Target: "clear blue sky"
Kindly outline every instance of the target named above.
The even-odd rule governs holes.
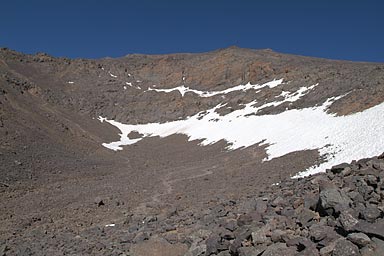
[[[189,1],[177,0],[87,0],[33,0],[12,0],[0,2],[0,47],[6,47],[27,53],[46,52],[55,56],[93,58],[123,56],[130,53],[146,53],[150,54],[182,52],[203,52],[235,45],[246,48],[270,48],[279,52],[338,59],[384,62],[384,1],[378,0],[279,0],[193,0]]]

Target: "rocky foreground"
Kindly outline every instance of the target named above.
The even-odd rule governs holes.
[[[239,203],[234,201],[222,202],[216,206],[208,209],[196,216],[181,216],[176,212],[166,220],[154,216],[138,220],[133,215],[131,228],[133,243],[149,238],[148,242],[141,244],[154,248],[152,241],[157,240],[157,244],[176,243],[187,244],[189,249],[183,254],[188,256],[209,255],[218,255],[222,256],[237,255],[241,256],[306,255],[310,256],[321,255],[345,256],[356,255],[384,255],[384,154],[378,157],[335,166],[325,173],[298,180],[287,179],[279,184],[266,188],[265,192]],[[195,233],[181,235],[178,231],[180,227],[195,226]],[[143,246],[133,245],[132,255],[142,255]],[[147,248],[148,255],[164,255]],[[151,234],[165,239],[150,239]]]
[[[51,236],[46,232],[31,232],[31,240],[36,240],[36,236],[40,237],[40,243],[30,243],[15,239],[1,245],[1,255],[55,255],[133,255],[137,256],[152,255],[184,255],[188,256],[211,255],[229,256],[234,255],[244,256],[305,255],[311,256],[322,255],[342,256],[359,255],[384,255],[384,153],[380,156],[338,165],[324,173],[296,180],[289,179],[265,188],[264,192],[250,196],[246,199],[235,201],[218,197],[216,201],[208,204],[201,210],[180,209],[170,206],[160,206],[155,203],[143,205],[120,222],[84,230],[74,237],[63,232],[61,236]],[[100,207],[105,207],[102,199],[96,199],[95,203]]]

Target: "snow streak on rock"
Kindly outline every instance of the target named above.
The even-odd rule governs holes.
[[[291,109],[275,115],[254,115],[264,108],[277,106],[287,102],[294,102],[301,98],[314,89],[316,85],[308,87],[301,87],[295,92],[284,91],[279,95],[282,100],[267,103],[261,106],[255,106],[256,101],[245,104],[243,109],[237,110],[221,117],[216,111],[225,105],[220,104],[211,109],[197,114],[186,119],[164,123],[152,123],[135,125],[123,124],[115,121],[100,117],[99,121],[105,121],[117,127],[122,132],[120,141],[102,144],[104,146],[113,150],[121,150],[122,146],[136,143],[145,137],[159,136],[164,137],[174,134],[184,134],[188,136],[190,141],[195,140],[202,140],[201,145],[208,145],[219,141],[223,139],[227,141],[229,150],[246,147],[260,143],[266,146],[268,156],[266,161],[297,151],[318,149],[325,161],[318,166],[314,166],[300,173],[295,177],[300,177],[323,171],[333,165],[343,162],[349,162],[355,159],[370,157],[383,153],[384,144],[384,103],[361,112],[346,116],[337,116],[327,113],[328,106],[345,95],[330,98],[320,106],[301,109]],[[246,85],[238,86],[219,92],[202,92],[196,93],[203,97],[210,95],[222,94],[237,90],[258,89],[277,86],[282,84],[282,80],[275,80],[262,85]],[[135,131],[143,135],[143,138],[129,139],[128,134]]]
[[[168,89],[164,89],[148,88],[147,92],[148,91],[152,91],[168,93],[175,91],[179,91],[182,96],[184,96],[186,92],[191,92],[196,94],[200,96],[201,97],[211,97],[216,95],[227,94],[231,92],[238,91],[246,91],[252,89],[256,90],[261,89],[266,87],[273,88],[281,84],[282,84],[283,79],[279,79],[281,80],[274,80],[268,83],[261,85],[255,84],[257,85],[253,85],[250,83],[248,83],[244,85],[239,85],[225,90],[219,91],[203,91],[191,89],[189,87],[185,87],[185,85],[183,85],[173,88]]]

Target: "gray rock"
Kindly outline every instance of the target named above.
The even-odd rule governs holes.
[[[235,219],[229,219],[228,221],[227,219],[223,225],[223,227],[229,230],[229,231],[233,231],[238,227],[237,222]]]
[[[350,231],[354,230],[354,226],[359,222],[358,219],[357,219],[353,216],[351,211],[343,211],[345,212],[341,212],[339,217],[338,220],[342,227],[345,231],[350,232]]]
[[[350,203],[352,203],[351,199],[342,191],[336,188],[331,186],[331,187],[326,186],[321,189],[320,196],[320,204],[323,210],[329,215],[333,215],[337,212],[340,212],[341,210],[349,208]]]
[[[263,198],[258,198],[257,200],[256,198],[255,208],[258,213],[262,214],[266,212],[267,210],[267,202],[262,199]]]
[[[332,252],[332,256],[357,256],[361,255],[359,249],[356,245],[349,241],[344,239],[338,239],[340,240],[336,241],[334,249]]]
[[[252,212],[246,214],[240,215],[237,221],[238,226],[250,225],[253,222],[257,222],[261,221],[262,218],[260,213],[256,211],[252,211]]]
[[[335,174],[341,173],[345,168],[349,168],[350,165],[346,163],[341,163],[343,164],[336,165],[331,168],[331,172]]]
[[[321,248],[319,252],[321,256],[330,256],[332,253],[335,247],[335,242],[334,242],[332,243],[331,243],[328,245],[322,248]]]
[[[284,243],[274,243],[267,247],[267,248],[263,254],[261,255],[264,256],[282,256],[280,255],[288,256],[292,256],[296,255],[296,249],[292,247],[286,247],[288,246]]]
[[[376,219],[380,217],[381,213],[381,212],[377,207],[376,205],[368,204],[367,207],[360,212],[362,218],[370,222],[374,222]]]
[[[262,244],[270,242],[270,238],[266,236],[269,235],[270,235],[270,230],[268,226],[267,225],[257,230],[252,232],[251,234],[252,238],[252,242],[256,245],[258,244]]]
[[[206,255],[216,254],[217,253],[220,240],[220,237],[216,235],[212,235],[205,241],[206,247]]]
[[[312,240],[317,242],[320,241],[333,234],[336,233],[332,227],[322,225],[318,224],[314,224],[316,225],[312,225],[309,229],[309,234]]]
[[[188,250],[184,255],[185,256],[197,256],[204,255],[206,251],[206,245],[204,244],[199,244],[193,243]]]
[[[310,248],[305,248],[304,250],[299,252],[299,253],[296,254],[296,256],[317,256],[319,255],[319,251],[315,248],[317,247],[308,247]]]
[[[371,244],[370,244],[367,246],[362,248],[361,251],[361,255],[364,256],[371,256],[384,255],[384,241],[375,237],[373,237],[372,240]]]
[[[231,246],[230,244],[229,249],[230,253],[235,255],[237,254],[239,249],[241,246],[242,240],[238,238],[236,238],[236,239],[232,241]]]
[[[277,230],[273,230],[271,233],[271,238],[272,242],[283,242],[282,236],[283,237],[287,236],[286,235],[286,232],[278,229]]]
[[[377,237],[381,239],[384,239],[384,220],[382,219],[381,219],[375,223],[371,223],[364,221],[360,221],[354,226],[354,230],[357,231],[362,232],[369,235]]]
[[[257,256],[261,254],[261,253],[265,251],[266,247],[267,246],[259,246],[255,247],[251,246],[252,247],[242,247],[238,249],[238,255],[241,256]]]
[[[298,208],[297,210],[296,208],[296,212],[297,220],[304,226],[308,226],[309,222],[313,221],[312,220],[320,218],[319,214],[313,211],[306,208]]]
[[[360,247],[363,247],[367,245],[371,242],[370,238],[365,234],[363,233],[350,233],[352,234],[348,234],[347,239]]]
[[[218,252],[217,256],[231,256],[230,252],[228,251],[223,251],[219,253]]]

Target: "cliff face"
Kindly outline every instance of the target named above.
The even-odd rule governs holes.
[[[222,197],[236,201],[259,192],[269,185],[306,170],[318,171],[337,163],[380,154],[384,146],[383,136],[384,64],[337,61],[282,54],[267,50],[251,50],[232,47],[212,52],[197,54],[145,55],[128,55],[122,58],[93,60],[56,58],[44,54],[26,55],[7,49],[0,49],[0,153],[1,226],[0,230],[3,241],[14,241],[12,246],[32,238],[34,232],[42,232],[42,236],[57,235],[67,227],[69,236],[87,230],[123,220],[131,213],[148,215],[149,208],[167,212],[170,204],[195,214],[204,205]]]

